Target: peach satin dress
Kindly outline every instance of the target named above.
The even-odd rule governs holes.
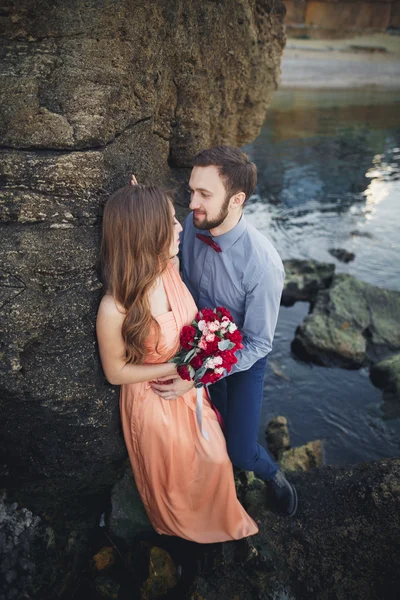
[[[232,464],[227,453],[225,438],[204,390],[203,395],[203,427],[208,433],[209,441],[202,436],[196,418],[196,389],[191,390],[174,401],[166,401],[154,393],[147,382],[121,385],[120,406],[124,436],[137,486],[149,518],[155,530],[160,534],[173,535],[200,543],[211,543],[237,539],[256,534],[259,528],[239,502],[236,495]],[[194,301],[174,265],[170,262],[163,276],[164,287],[172,310],[157,317],[161,330],[157,354],[155,347],[154,331],[147,340],[147,363],[159,363],[168,361],[179,350],[179,335],[182,327],[192,321],[197,311]]]

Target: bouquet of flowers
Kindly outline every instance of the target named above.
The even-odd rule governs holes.
[[[171,361],[177,364],[177,371],[182,379],[194,380],[195,386],[198,390],[196,404],[197,419],[203,435],[208,440],[208,435],[202,430],[202,396],[201,387],[208,384],[214,383],[220,379],[225,369],[229,373],[232,367],[237,361],[235,354],[236,351],[243,348],[242,337],[229,311],[223,307],[218,307],[213,309],[205,308],[199,311],[190,325],[183,327],[180,336],[181,349]]]

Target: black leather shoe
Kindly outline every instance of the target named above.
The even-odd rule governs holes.
[[[266,483],[268,491],[271,496],[274,504],[277,511],[291,517],[295,515],[298,505],[298,499],[296,489],[286,478],[282,471],[279,468],[273,479],[267,481]]]

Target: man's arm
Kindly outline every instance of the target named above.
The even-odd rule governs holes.
[[[249,282],[246,297],[244,322],[241,330],[243,337],[244,348],[236,353],[238,361],[232,368],[230,374],[249,369],[256,361],[265,356],[271,351],[274,334],[278,317],[285,276],[283,269],[272,264],[269,268],[260,273]]]

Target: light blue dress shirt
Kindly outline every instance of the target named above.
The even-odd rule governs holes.
[[[242,216],[237,225],[225,234],[211,238],[223,249],[220,253],[196,237],[196,233],[210,235],[209,231],[202,231],[194,227],[192,213],[186,218],[181,236],[181,253],[182,277],[193,297],[198,308],[224,306],[230,311],[243,336],[244,349],[236,353],[239,362],[233,366],[231,373],[247,370],[258,360],[270,352],[278,316],[285,275],[281,258],[271,242]]]

